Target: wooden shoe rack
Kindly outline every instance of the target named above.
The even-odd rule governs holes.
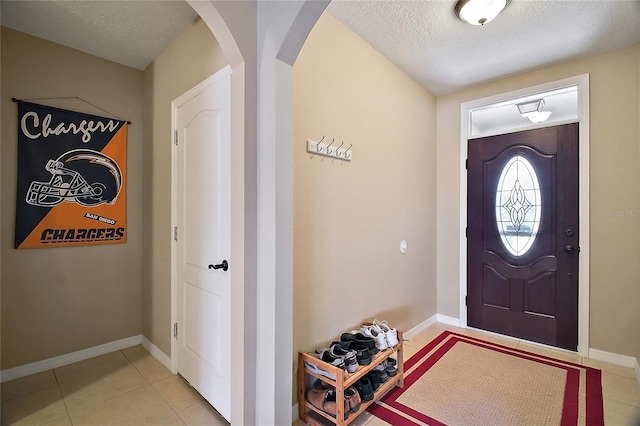
[[[334,424],[342,426],[349,424],[370,405],[395,386],[402,388],[404,384],[403,357],[403,339],[401,331],[397,331],[399,344],[395,347],[381,351],[373,357],[371,364],[364,366],[358,366],[358,370],[353,373],[345,373],[343,369],[331,365],[310,354],[300,352],[298,362],[298,389],[299,415],[300,419],[308,424],[315,426],[325,425],[327,420]],[[397,362],[397,374],[381,385],[375,392],[373,400],[369,401],[363,401],[359,409],[355,412],[349,413],[348,417],[344,420],[344,390],[348,388],[379,364],[395,353]],[[323,411],[318,409],[306,400],[306,379],[310,376],[316,378],[336,388],[336,418]],[[336,381],[305,368],[305,361],[310,363],[336,377]]]

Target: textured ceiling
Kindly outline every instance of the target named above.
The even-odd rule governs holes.
[[[96,0],[48,1],[25,0],[17,1],[1,0],[1,21],[4,26],[64,45],[109,60],[142,70],[146,68],[198,15],[185,1],[151,0],[119,1],[115,0],[101,1]]]
[[[495,20],[484,26],[473,26],[460,21],[453,12],[456,1],[430,0],[399,1],[389,0],[367,0],[353,1],[335,0],[327,7],[329,12],[436,95],[449,93],[484,82],[574,59],[634,45],[640,43],[640,1],[602,0],[598,1],[574,0],[513,0]]]
[[[334,0],[327,10],[436,95],[447,94],[470,86],[541,67],[640,43],[640,0],[513,0],[501,15],[484,27],[472,26],[457,19],[453,13],[455,0],[360,0],[354,1]],[[133,0],[125,1],[75,0],[69,1],[1,0],[1,25],[142,70],[176,38],[179,33],[197,17],[189,4],[181,0]]]

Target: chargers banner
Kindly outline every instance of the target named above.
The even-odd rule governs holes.
[[[15,240],[15,248],[59,247],[98,244],[126,243],[126,162],[127,122],[45,106],[23,101],[18,101],[18,171]]]

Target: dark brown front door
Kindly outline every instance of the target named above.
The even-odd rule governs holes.
[[[578,255],[579,251],[578,178],[578,123],[469,140],[468,149],[467,310],[469,326],[572,350],[577,350],[578,323]]]

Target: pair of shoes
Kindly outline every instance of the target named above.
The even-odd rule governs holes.
[[[343,342],[348,342],[351,344],[358,344],[364,346],[368,348],[371,355],[378,354],[379,350],[376,346],[374,339],[365,335],[358,331],[354,331],[350,333],[342,333],[340,340]]]
[[[343,371],[346,376],[346,367],[344,359],[333,355],[328,350],[324,350],[320,353],[311,354],[320,360],[326,363],[339,368],[343,370]],[[322,368],[322,363],[317,363],[317,364],[305,361],[305,368],[310,371],[336,381],[336,376],[330,372]]]
[[[346,371],[346,367],[344,359],[342,357],[333,355],[330,350],[326,350],[316,349],[316,353],[315,356],[326,363],[339,368]]]
[[[359,365],[369,365],[372,361],[374,354],[378,353],[378,349],[376,349],[374,339],[367,338],[360,333],[355,334],[351,333],[343,333],[341,336],[340,346],[346,350],[351,350],[356,352],[356,360]]]
[[[397,329],[389,327],[387,321],[380,321],[374,318],[373,325],[380,331],[384,334],[387,341],[389,347],[392,348],[399,344],[397,333]]]
[[[362,334],[374,340],[376,348],[380,351],[383,351],[389,347],[386,337],[384,333],[379,327],[374,324],[370,325],[365,325],[363,324],[360,330]]]
[[[336,380],[337,379],[335,375],[327,371],[320,368],[314,364],[311,363],[307,361],[305,361],[305,368],[309,371],[323,376],[328,378],[332,380]]]
[[[358,380],[354,385],[360,396],[362,401],[369,401],[373,400],[374,396],[374,391],[371,383],[367,376],[365,375]]]
[[[391,377],[395,376],[397,373],[397,366],[396,368],[397,361],[393,358],[389,357],[385,362],[386,362],[386,373]]]
[[[346,371],[350,373],[354,373],[358,368],[357,354],[355,350],[351,350],[343,348],[341,344],[332,344],[330,348],[330,352],[334,357],[338,357],[343,359],[345,366]]]
[[[326,413],[335,419],[337,410],[336,393],[335,388],[329,386],[318,379],[307,391],[307,401],[317,409]],[[350,412],[350,408],[348,407],[346,398],[345,397],[344,406],[345,420]]]
[[[375,370],[370,370],[367,374],[363,375],[368,379],[369,379],[369,383],[371,383],[371,388],[372,386],[374,392],[378,390],[379,387],[382,382],[382,380],[380,380],[380,373]],[[389,376],[387,376],[388,380]]]
[[[338,342],[332,342],[329,348],[316,348],[316,353],[319,354],[321,359],[325,360],[340,359],[344,365],[343,369],[350,373],[357,371],[358,365],[356,351],[345,348]]]
[[[345,415],[359,410],[361,405],[361,399],[360,395],[355,387],[352,386],[344,390],[345,408]]]
[[[388,373],[387,372],[387,364],[386,360],[380,363],[373,368],[373,370],[379,373],[379,378],[381,383],[384,383],[388,381],[389,377]]]

